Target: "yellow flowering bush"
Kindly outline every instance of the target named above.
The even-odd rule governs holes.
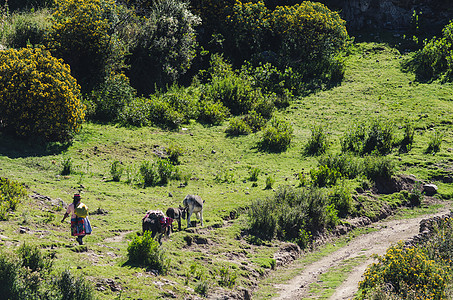
[[[372,289],[383,285],[392,286],[392,292],[399,295],[404,298],[408,297],[408,293],[414,293],[422,299],[445,299],[447,284],[451,280],[450,276],[444,268],[435,261],[431,259],[418,247],[404,248],[402,243],[388,249],[385,255],[378,258],[378,263],[372,264],[367,270],[364,275],[364,280],[359,283],[359,287],[362,291],[361,299],[366,299],[366,296]]]
[[[85,107],[81,102],[80,89],[76,81],[70,74],[69,66],[52,56],[49,51],[39,48],[23,48],[19,50],[11,49],[0,52],[0,127],[19,136],[41,138],[47,141],[68,141],[79,130],[84,119]]]
[[[115,25],[120,21],[117,18],[115,0],[57,0],[53,20],[52,28],[49,33],[49,37],[48,46],[54,56],[62,59],[71,66],[72,73],[81,86],[84,93],[90,91],[97,85],[101,83],[109,72],[111,67],[118,63],[118,60],[123,60],[123,53],[121,49],[121,44],[114,34]]]
[[[229,26],[229,37],[234,41],[235,47],[240,54],[241,52],[241,58],[249,58],[252,54],[260,52],[265,48],[265,38],[270,35],[270,21],[269,23],[270,12],[262,1],[244,3],[238,0],[236,2],[232,8],[232,12],[226,19]]]
[[[305,1],[301,3],[291,6],[279,6],[272,12],[270,21],[272,25],[275,40],[280,42],[276,51],[287,66],[298,66],[302,62],[308,62],[312,60],[324,60],[331,55],[336,53],[346,45],[348,38],[348,34],[345,25],[345,21],[341,19],[338,13],[330,10],[323,4],[309,1]]]

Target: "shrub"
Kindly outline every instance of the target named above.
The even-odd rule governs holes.
[[[220,278],[218,281],[219,285],[222,286],[226,287],[233,288],[236,282],[237,277],[237,273],[233,271],[232,270],[230,267],[222,266],[218,271]]]
[[[354,209],[352,196],[350,191],[347,185],[343,184],[334,186],[329,196],[330,201],[338,212],[339,217],[345,217],[351,214]]]
[[[410,123],[406,123],[404,127],[404,136],[400,142],[400,152],[409,152],[412,147],[414,141],[414,137],[415,131],[414,126]]]
[[[263,131],[263,134],[259,143],[260,148],[264,150],[272,151],[277,152],[285,151],[290,145],[293,133],[293,129],[291,125],[287,122],[276,118],[273,118]]]
[[[115,160],[112,164],[110,169],[110,173],[112,176],[113,181],[118,182],[119,182],[123,173],[124,169],[125,168],[121,166],[121,162],[117,160]]]
[[[156,269],[163,274],[167,273],[169,267],[170,261],[167,257],[163,249],[159,247],[159,243],[151,237],[151,232],[147,231],[141,236],[136,236],[128,246],[127,250],[129,262],[133,263],[137,263],[145,266],[152,269]]]
[[[50,257],[43,255],[39,249],[35,246],[31,246],[24,243],[17,249],[18,256],[21,262],[21,267],[28,268],[31,272],[35,272],[39,271],[44,272],[48,272],[51,270],[53,262]]]
[[[219,102],[226,106],[233,115],[240,115],[245,114],[253,108],[254,104],[260,102],[263,97],[259,90],[254,89],[247,81],[236,75],[232,75],[224,78],[217,77],[213,78],[212,82],[206,87],[202,94],[202,98],[215,102]]]
[[[305,73],[313,73],[319,75],[324,71],[329,69],[334,62],[330,61],[331,57],[345,47],[348,39],[348,36],[345,25],[345,21],[341,19],[338,13],[329,10],[325,5],[315,2],[305,1],[300,4],[296,4],[291,6],[279,6],[272,12],[271,17],[272,31],[275,36],[274,40],[279,41],[274,47],[274,52],[279,54],[278,58],[280,66],[293,67]]]
[[[4,220],[7,219],[10,211],[14,211],[20,202],[27,194],[25,187],[21,184],[17,182],[10,180],[7,178],[0,177],[0,220]]]
[[[210,100],[202,100],[200,103],[200,114],[198,118],[199,121],[214,125],[220,125],[229,114],[230,114],[228,108],[224,106],[221,102],[214,102]]]
[[[239,117],[235,117],[230,119],[229,124],[226,130],[225,130],[228,135],[232,136],[247,135],[251,133],[252,131],[250,127],[243,118]]]
[[[159,175],[157,171],[152,163],[148,161],[144,161],[140,166],[139,170],[143,180],[145,186],[153,186],[157,185],[159,179]]]
[[[20,267],[20,263],[17,257],[10,254],[3,250],[0,253],[0,292],[2,296],[6,299],[16,299],[15,294],[15,283],[17,279]]]
[[[386,284],[390,284],[393,288],[392,293],[400,296],[406,298],[408,291],[413,290],[417,296],[425,295],[432,299],[444,299],[446,296],[446,289],[449,276],[443,268],[434,261],[429,259],[422,251],[415,247],[404,249],[402,242],[397,245],[390,247],[384,256],[378,258],[378,262],[371,265],[366,271],[364,275],[364,279],[359,284],[360,289],[362,289],[362,297],[359,299],[366,299],[368,291],[377,286]]]
[[[171,179],[175,179],[179,178],[178,169],[166,159],[158,159],[156,163],[157,169],[160,179],[160,183],[163,184],[167,184]]]
[[[275,179],[270,175],[266,177],[266,184],[265,189],[272,189],[273,184],[275,183]]]
[[[60,173],[60,174],[64,176],[67,175],[71,174],[72,170],[72,159],[69,157],[64,157],[62,161],[62,167],[63,167]]]
[[[338,180],[342,177],[342,174],[336,169],[332,169],[327,166],[320,165],[318,168],[310,170],[310,176],[312,181],[315,186],[319,187],[332,186],[336,184]]]
[[[154,125],[162,127],[168,129],[178,129],[183,122],[184,118],[183,114],[175,110],[175,108],[168,102],[164,99],[156,95],[152,95],[148,102],[149,114],[148,118]]]
[[[352,179],[357,177],[362,174],[363,170],[363,166],[357,157],[351,155],[342,153],[344,154],[337,155],[329,154],[321,156],[318,160],[318,166],[326,166],[331,169],[335,169],[339,171],[341,175],[347,178]]]
[[[12,0],[14,1],[8,0],[0,0],[0,4],[2,7],[6,3],[11,11],[15,11],[31,9],[44,8],[51,7],[54,2],[55,1],[49,0]]]
[[[262,127],[264,127],[266,123],[266,121],[261,114],[254,110],[253,110],[244,116],[243,115],[243,119],[253,132],[256,132],[262,129]]]
[[[10,49],[0,52],[0,99],[0,118],[5,129],[20,136],[27,137],[41,138],[47,141],[58,141],[65,142],[70,140],[74,133],[78,132],[84,119],[84,106],[80,101],[80,90],[75,80],[70,74],[68,66],[51,56],[49,52],[40,48],[23,48],[19,50]]]
[[[386,157],[374,156],[366,156],[364,162],[364,172],[365,176],[371,180],[377,181],[378,180],[389,180],[394,175],[395,171],[395,166],[390,158]]]
[[[394,141],[394,129],[392,124],[389,121],[375,120],[368,126],[361,124],[350,129],[343,137],[341,143],[343,152],[351,152],[362,155],[366,154],[377,153],[384,155],[390,153],[392,149]]]
[[[277,229],[277,218],[274,201],[270,199],[264,200],[259,200],[252,202],[250,207],[248,211],[248,222],[250,230],[256,235],[262,238],[270,240],[274,237]]]
[[[257,181],[258,179],[258,177],[261,171],[259,168],[251,168],[249,172],[250,175],[249,178],[250,181]]]
[[[125,54],[122,45],[114,32],[119,22],[114,0],[62,0],[56,2],[56,7],[52,19],[53,23],[49,35],[48,47],[56,57],[64,59],[65,62],[71,66],[71,71],[73,75],[81,85],[83,93],[88,93],[95,87],[102,83],[109,73],[122,66]]]
[[[128,78],[123,74],[116,74],[112,73],[106,77],[103,83],[93,90],[90,97],[95,106],[92,118],[101,121],[114,122],[118,121],[125,106],[133,101],[136,95],[135,90],[130,86]]]
[[[180,146],[176,144],[170,144],[166,149],[166,151],[169,161],[173,163],[174,165],[178,165],[180,163],[179,160],[180,156],[182,156],[184,152],[184,149]]]
[[[392,149],[394,140],[394,130],[393,125],[389,122],[385,122],[377,120],[372,123],[368,131],[367,137],[366,137],[361,154],[369,154],[375,151],[382,155],[390,153]]]
[[[82,277],[77,278],[71,274],[69,270],[64,270],[60,275],[53,280],[55,280],[54,284],[58,289],[61,294],[61,298],[58,299],[67,300],[88,300],[95,299],[94,291],[89,282]]]
[[[443,135],[442,133],[438,131],[434,131],[434,133],[432,134],[428,143],[428,146],[425,152],[426,153],[436,153],[440,151]]]
[[[119,116],[120,123],[124,125],[130,125],[139,127],[144,126],[151,124],[150,115],[151,117],[151,106],[149,100],[141,97],[137,97],[130,102],[125,104],[125,105]]]
[[[6,43],[9,47],[16,48],[24,48],[28,45],[43,45],[45,42],[45,36],[51,25],[49,21],[49,14],[48,10],[41,10],[34,12],[27,12],[14,14],[9,18],[9,22],[11,22],[11,29],[5,33]]]
[[[305,153],[309,155],[319,155],[325,153],[328,147],[328,139],[323,126],[319,125],[317,126],[312,126],[311,129],[311,136],[306,145],[305,146]]]
[[[265,40],[269,38],[271,31],[269,19],[270,12],[266,7],[262,1],[244,3],[240,1],[236,1],[231,10],[231,14],[227,16],[226,20],[227,26],[227,41],[232,43],[234,48],[235,57],[238,62],[242,63],[242,61],[250,59],[255,54],[257,54],[268,48]]]
[[[188,3],[177,0],[154,1],[149,10],[149,14],[141,18],[137,18],[135,28],[128,30],[136,33],[131,36],[131,55],[129,61],[130,66],[129,75],[133,87],[136,88],[139,94],[148,95],[155,91],[155,87],[162,89],[182,76],[189,68],[196,54],[196,39],[195,28],[200,22],[199,17],[191,13],[188,7]]]

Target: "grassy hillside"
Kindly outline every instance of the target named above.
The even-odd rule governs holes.
[[[324,125],[329,135],[331,153],[340,153],[340,138],[353,125],[376,119],[390,120],[394,124],[398,137],[402,138],[404,122],[411,122],[416,130],[414,146],[408,153],[399,153],[396,149],[389,155],[397,163],[398,173],[411,174],[422,180],[435,183],[439,188],[439,199],[453,198],[453,185],[442,179],[453,171],[453,84],[415,83],[413,74],[401,72],[400,63],[411,54],[403,54],[383,44],[360,43],[346,57],[346,72],[344,81],[340,86],[297,99],[286,109],[276,113],[293,124],[294,136],[290,148],[284,153],[267,153],[257,149],[260,133],[237,137],[228,137],[225,133],[228,124],[209,127],[192,122],[177,132],[164,131],[157,128],[128,128],[87,123],[70,146],[53,145],[45,149],[37,145],[22,142],[0,135],[0,176],[26,184],[29,196],[6,221],[0,221],[0,244],[4,247],[16,247],[24,242],[38,246],[47,252],[55,252],[55,267],[60,270],[68,269],[89,279],[96,287],[96,294],[100,299],[129,298],[151,299],[187,295],[198,295],[193,289],[200,289],[200,283],[205,283],[209,294],[220,293],[221,269],[231,275],[236,274],[235,289],[240,290],[251,285],[274,264],[273,255],[279,245],[278,241],[258,246],[248,243],[242,232],[246,225],[246,215],[238,213],[239,217],[229,220],[232,212],[240,212],[254,200],[270,196],[274,193],[272,189],[265,189],[265,181],[268,176],[275,178],[274,189],[281,185],[299,186],[298,172],[307,173],[317,165],[317,158],[303,155],[303,148],[310,136],[310,125]],[[165,211],[167,207],[180,205],[186,194],[198,194],[205,200],[204,227],[176,233],[164,241],[163,246],[172,262],[167,276],[157,276],[150,270],[128,264],[127,259],[128,242],[141,230],[141,218],[148,209],[159,209]],[[145,161],[153,161],[172,145],[179,145],[183,150],[179,167],[183,180],[170,181],[168,185],[145,188],[137,184],[140,164]],[[69,223],[59,223],[64,213],[63,204],[71,203],[72,195],[79,190],[89,209],[94,232],[86,238],[86,245],[78,247],[69,232]],[[442,133],[441,149],[435,155],[424,153],[435,131]],[[116,160],[120,160],[126,171],[119,182],[114,182],[110,174],[111,165]],[[74,172],[66,176],[60,175],[64,163],[69,160]],[[249,178],[254,167],[260,170],[256,187]],[[358,183],[351,180],[350,184],[353,188]]]

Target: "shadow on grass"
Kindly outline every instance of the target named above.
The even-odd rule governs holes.
[[[71,143],[58,143],[60,142],[45,143],[34,140],[30,140],[22,139],[8,135],[4,133],[0,132],[0,155],[6,156],[10,158],[20,158],[58,154],[68,149]]]

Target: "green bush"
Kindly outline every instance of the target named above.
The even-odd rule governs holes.
[[[442,31],[442,38],[433,37],[430,41],[425,41],[422,49],[416,52],[412,58],[406,62],[406,67],[415,73],[418,80],[423,81],[431,81],[439,78],[445,81],[450,81],[453,77],[453,70],[451,62],[451,57],[453,53],[453,48],[452,44],[453,40],[453,23],[451,20],[450,23],[446,25]]]
[[[17,182],[10,180],[7,178],[0,177],[0,220],[4,220],[8,218],[10,211],[14,211],[22,199],[24,199],[27,194],[25,187],[21,184]]]
[[[181,157],[184,153],[184,149],[180,146],[176,144],[170,144],[166,149],[166,151],[169,161],[173,163],[174,165],[178,165],[180,163],[179,161],[180,155]]]
[[[159,243],[151,237],[151,232],[147,231],[141,236],[136,236],[129,244],[127,249],[129,262],[134,263],[140,264],[152,269],[156,269],[163,274],[166,274],[170,265],[170,259],[167,258],[165,253],[163,249],[159,247]]]
[[[92,91],[90,99],[94,104],[94,111],[91,117],[95,120],[110,122],[117,122],[120,118],[125,106],[133,101],[136,95],[135,90],[130,86],[128,78],[123,74],[115,74],[113,73],[108,75],[102,83]]]
[[[426,150],[425,153],[436,153],[440,151],[440,149],[442,142],[443,135],[442,133],[438,131],[434,131],[434,132],[431,136]]]
[[[166,184],[172,179],[178,179],[179,175],[177,167],[172,164],[169,160],[163,159],[158,159],[156,163],[157,171],[159,175],[160,180],[160,184]]]
[[[343,217],[350,215],[354,212],[354,207],[353,202],[352,195],[350,190],[346,184],[342,184],[340,185],[335,185],[329,195],[330,204],[331,202],[338,212],[338,216]]]
[[[316,235],[322,232],[326,229],[336,225],[338,218],[336,214],[338,212],[328,202],[327,196],[321,189],[313,188],[301,190],[296,190],[290,187],[280,187],[276,192],[274,197],[253,202],[248,212],[248,223],[251,232],[257,236],[264,239],[271,239],[276,236],[280,239],[298,242],[300,246],[306,247],[309,243],[312,233]]]
[[[129,59],[130,69],[128,73],[133,87],[137,89],[138,93],[146,96],[158,89],[163,89],[168,85],[174,82],[186,73],[196,55],[196,39],[195,28],[200,22],[199,17],[191,13],[187,3],[179,0],[158,0],[153,2],[148,14],[144,17],[137,18],[132,26],[128,31],[134,33],[129,37],[131,46],[131,55]]]
[[[214,102],[211,100],[202,100],[200,103],[200,112],[198,120],[205,123],[215,125],[220,125],[225,119],[230,114],[228,108],[224,106],[221,102]]]
[[[184,117],[183,113],[177,111],[172,105],[163,98],[158,95],[152,95],[148,102],[149,115],[148,118],[150,122],[157,126],[160,126],[164,128],[173,130],[178,129],[183,122],[184,121]]]
[[[52,20],[52,27],[49,33],[48,47],[56,57],[61,58],[71,66],[71,72],[81,86],[84,94],[89,92],[102,83],[111,71],[115,71],[119,68],[123,66],[125,51],[115,31],[119,23],[118,14],[117,7],[114,0],[61,0],[56,2],[56,5]]]
[[[256,132],[260,130],[265,126],[266,122],[266,120],[261,114],[254,110],[252,110],[247,114],[243,116],[243,119],[248,126],[249,126],[252,131],[252,132]]]
[[[414,126],[410,123],[406,123],[404,127],[404,135],[402,139],[399,144],[400,146],[400,152],[406,153],[407,152],[411,149],[414,142],[414,138],[415,132]]]
[[[70,140],[74,134],[78,132],[84,119],[84,106],[81,102],[80,91],[75,79],[70,74],[69,67],[50,55],[48,51],[38,48],[23,48],[19,50],[10,49],[0,52],[0,102],[0,116],[4,129],[20,136],[27,137],[40,138],[46,141],[58,141],[65,142]]]
[[[202,98],[218,103],[219,102],[226,106],[233,115],[240,115],[245,114],[253,108],[256,103],[260,102],[263,97],[259,90],[254,89],[246,80],[236,75],[232,75],[223,78],[219,77],[214,77],[209,85],[208,84],[202,94]]]
[[[228,135],[233,136],[246,135],[251,134],[252,130],[245,120],[241,117],[235,117],[230,119],[229,124],[226,130],[225,131]]]
[[[314,75],[318,77],[325,73],[329,73],[333,80],[339,76],[334,74],[339,72],[341,77],[341,63],[331,58],[345,47],[349,38],[346,30],[345,21],[341,19],[338,13],[329,10],[325,5],[315,2],[305,1],[300,4],[296,4],[291,6],[278,6],[271,14],[272,31],[274,35],[274,41],[278,41],[273,48],[274,52],[278,54],[278,62],[281,67],[292,67],[306,76],[306,77]]]
[[[271,175],[270,175],[266,177],[266,184],[265,189],[272,189],[273,184],[274,186],[275,180]]]
[[[35,246],[31,246],[24,243],[17,249],[17,253],[19,258],[21,262],[21,267],[28,268],[31,272],[35,272],[39,271],[44,272],[51,272],[53,262],[50,257],[44,256],[40,250]]]
[[[311,135],[307,143],[304,148],[305,153],[309,155],[318,155],[323,154],[327,151],[328,147],[328,138],[324,127],[320,125],[316,125],[318,126],[312,126],[311,129]]]
[[[41,10],[37,11],[12,14],[8,21],[11,23],[11,29],[5,33],[6,45],[13,48],[24,48],[28,45],[43,45],[45,42],[46,31],[49,30],[51,25],[49,21],[50,18],[48,10]]]
[[[61,295],[58,299],[67,300],[90,300],[95,299],[94,291],[92,287],[87,280],[82,277],[76,277],[71,274],[69,270],[65,270],[54,279],[54,284],[58,289]]]
[[[259,147],[264,150],[278,152],[285,151],[290,145],[293,134],[293,129],[291,125],[286,121],[273,118],[268,125],[264,128],[262,137],[259,143]]]
[[[391,159],[387,157],[373,156],[366,156],[364,162],[364,173],[367,178],[374,181],[379,180],[389,180],[394,175],[395,171],[395,166]]]
[[[149,99],[144,98],[140,97],[137,97],[130,102],[125,104],[125,105],[119,116],[120,123],[123,125],[129,125],[136,126],[140,127],[149,125],[152,123],[150,119],[151,113],[151,105]]]
[[[375,120],[368,126],[361,124],[352,128],[347,132],[344,135],[341,142],[343,152],[350,152],[362,155],[374,153],[377,153],[381,155],[385,155],[391,152],[394,144],[394,127],[389,121]]]
[[[257,181],[260,173],[262,171],[258,168],[251,168],[249,172],[250,175],[249,178],[250,181]]]
[[[145,186],[154,186],[158,184],[159,179],[159,175],[155,167],[152,163],[148,161],[145,161],[141,163],[139,170],[143,180]]]
[[[356,157],[352,155],[343,153],[339,155],[327,154],[320,157],[319,156],[318,163],[319,166],[326,166],[331,169],[335,169],[339,171],[344,177],[351,179],[355,178],[359,176],[363,173],[363,165],[360,160]]]
[[[112,176],[113,181],[118,182],[119,182],[124,171],[124,167],[121,166],[121,162],[117,160],[115,160],[112,164],[110,169],[110,173]]]
[[[314,186],[321,187],[330,186],[334,186],[337,182],[342,176],[342,174],[336,169],[332,169],[327,166],[323,165],[322,165],[318,167],[318,168],[310,170],[310,176]]]

